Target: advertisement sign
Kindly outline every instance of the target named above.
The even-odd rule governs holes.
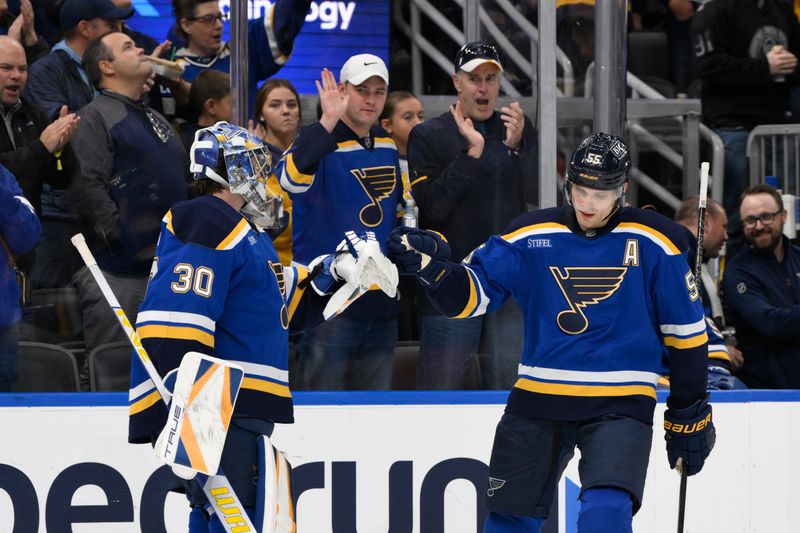
[[[373,533],[386,532],[455,533],[482,532],[487,467],[496,423],[502,414],[505,394],[485,392],[459,393],[298,393],[297,424],[277,428],[274,443],[286,451],[293,466],[298,532]],[[0,443],[0,533],[186,532],[188,509],[184,496],[168,492],[169,471],[158,463],[148,445],[128,445],[126,394],[80,394],[60,395],[0,395],[0,423],[5,430]],[[688,479],[686,532],[721,531],[787,533],[800,531],[800,508],[792,503],[800,482],[800,462],[795,451],[800,447],[800,393],[725,392],[712,396],[718,437],[716,447],[702,473]],[[660,421],[664,410],[663,398],[658,407],[643,507],[633,521],[636,533],[674,533],[677,517],[679,477],[668,469]],[[577,529],[580,455],[576,453],[559,487],[557,511],[545,527],[545,533],[574,533]]]

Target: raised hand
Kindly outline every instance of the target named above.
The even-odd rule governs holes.
[[[349,102],[349,97],[337,83],[334,74],[325,67],[321,73],[321,81],[315,81],[318,90],[322,112],[322,117],[319,122],[325,127],[327,131],[332,132],[336,124],[346,112]]]
[[[453,117],[458,128],[459,132],[468,144],[467,155],[477,159],[481,157],[485,143],[484,137],[474,127],[472,120],[468,117],[464,116],[460,100],[458,100],[455,106],[451,105],[450,110]]]
[[[69,141],[73,135],[81,118],[74,113],[69,113],[66,104],[60,108],[59,118],[44,129],[40,136],[40,140],[48,151],[52,153],[62,149]]]
[[[32,6],[30,0],[21,0],[20,7],[20,15],[22,18],[22,32],[23,44],[26,46],[33,46],[38,40],[38,36],[36,33],[34,24],[35,20],[34,15],[34,11]]]
[[[505,124],[506,129],[505,144],[511,149],[515,151],[521,148],[523,132],[525,123],[524,114],[518,102],[513,102],[507,107],[502,107],[500,111],[500,117]]]

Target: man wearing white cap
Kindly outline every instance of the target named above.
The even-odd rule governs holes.
[[[278,164],[276,172],[282,186],[291,196],[293,208],[293,262],[307,265],[324,250],[334,249],[346,231],[362,232],[372,231],[383,249],[390,232],[397,224],[397,208],[402,198],[402,186],[397,149],[393,141],[376,125],[385,103],[389,78],[385,62],[374,54],[359,54],[348,59],[341,69],[338,84],[333,73],[325,68],[317,84],[322,111],[319,122],[303,131]],[[371,290],[358,299],[336,318],[305,333],[298,346],[297,388],[326,390],[343,389],[389,389],[391,382],[392,357],[397,336],[397,302],[378,290]],[[346,374],[352,379],[345,383]]]
[[[489,43],[477,41],[465,44],[456,55],[452,79],[458,98],[449,111],[414,127],[409,135],[408,154],[412,194],[419,209],[419,227],[439,232],[449,241],[453,261],[460,261],[492,235],[501,233],[512,220],[527,210],[526,198],[529,204],[537,203],[537,150],[535,130],[517,102],[495,109],[503,70],[497,49]],[[517,368],[522,350],[522,318],[518,307],[511,301],[490,315],[455,321],[443,316],[423,297],[419,307],[421,318],[421,347],[417,370],[417,389],[458,389],[474,387],[473,378],[477,353],[480,364],[481,389],[509,389],[517,379]]]

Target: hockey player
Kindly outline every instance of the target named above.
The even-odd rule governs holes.
[[[283,267],[266,231],[280,218],[280,199],[264,187],[271,167],[268,148],[247,130],[222,122],[198,131],[191,152],[191,168],[200,197],[177,204],[165,215],[145,299],[140,308],[136,325],[143,344],[162,377],[180,365],[182,357],[190,350],[237,362],[245,371],[221,460],[222,469],[252,520],[257,502],[259,465],[257,441],[261,435],[271,435],[275,423],[292,423],[293,405],[288,383],[288,329],[321,321],[322,293],[329,292],[336,280],[335,268],[343,256],[325,256],[310,265],[323,264],[311,282],[306,268]],[[131,377],[129,439],[131,443],[152,443],[165,424],[167,411],[138,357],[133,358]],[[184,481],[191,506],[189,533],[224,531],[216,516],[210,516],[205,496],[196,481]]]
[[[681,457],[690,476],[700,471],[716,437],[706,391],[706,337],[703,313],[693,275],[676,242],[681,238],[674,223],[656,213],[624,206],[630,163],[627,147],[620,138],[597,132],[583,141],[570,160],[564,193],[569,205],[525,214],[516,219],[502,236],[493,236],[458,265],[447,261],[449,245],[435,232],[405,228],[394,230],[388,248],[401,273],[415,274],[440,312],[459,319],[495,310],[512,295],[525,314],[525,347],[517,379],[496,432],[489,470],[485,532],[539,532],[547,515],[559,479],[577,446],[580,450],[581,506],[577,525],[580,533],[632,532],[632,515],[640,509],[650,449],[656,385],[663,352],[669,352],[672,382],[665,419],[667,455],[672,468]]]

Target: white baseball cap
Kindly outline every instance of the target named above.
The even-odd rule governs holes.
[[[389,77],[387,68],[384,62],[380,57],[370,54],[359,54],[351,57],[345,62],[341,69],[339,82],[343,83],[348,82],[354,85],[359,85],[371,77],[376,76],[380,77],[385,83],[389,84]]]

